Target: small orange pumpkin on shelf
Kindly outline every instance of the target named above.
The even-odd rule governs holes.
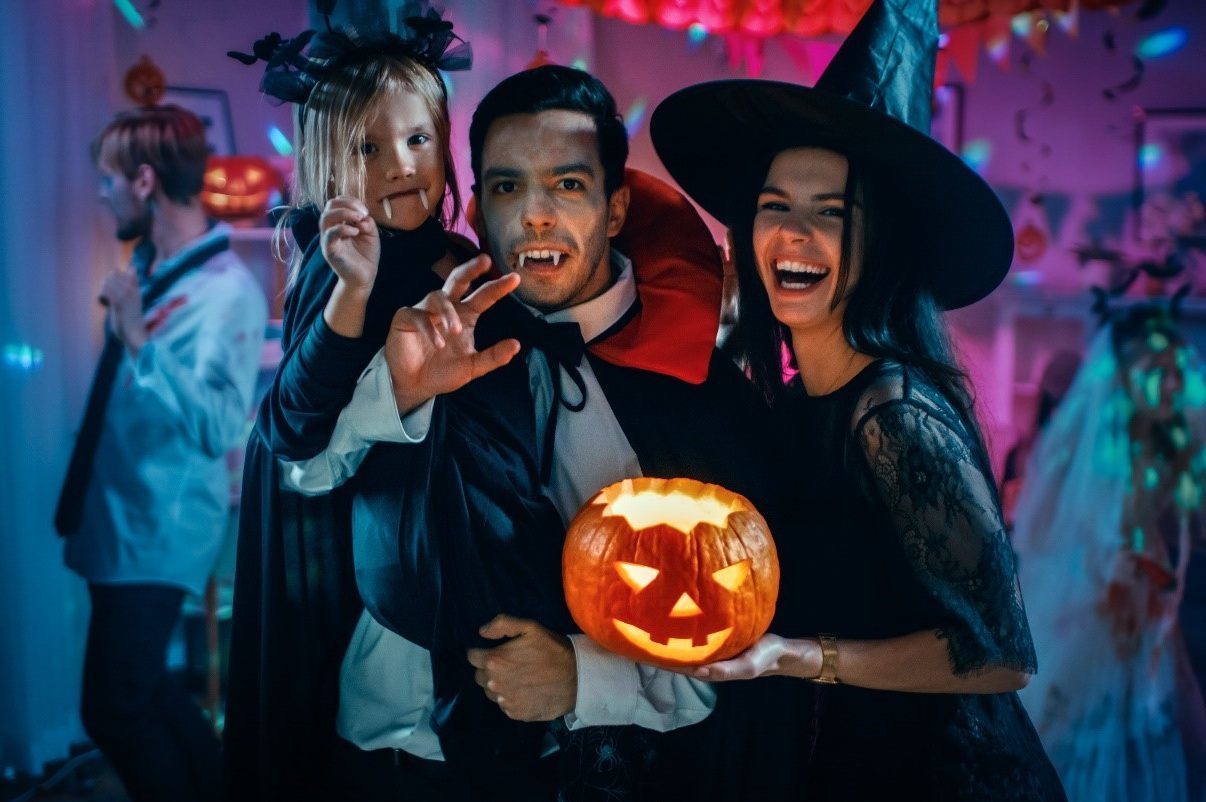
[[[569,610],[584,633],[609,650],[638,661],[668,667],[701,665],[735,656],[757,641],[770,625],[778,595],[779,567],[774,541],[764,519],[747,499],[722,487],[689,479],[635,478],[607,486],[580,510],[568,529],[563,552],[563,583]]]

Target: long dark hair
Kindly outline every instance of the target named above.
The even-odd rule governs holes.
[[[977,432],[966,374],[956,365],[948,334],[935,301],[921,279],[922,252],[909,246],[908,209],[891,210],[887,189],[855,160],[847,156],[849,166],[845,190],[846,223],[843,228],[841,261],[837,275],[834,309],[845,294],[849,279],[852,253],[858,250],[863,254],[862,273],[849,298],[843,321],[844,336],[852,348],[871,357],[889,359],[920,370]],[[769,299],[757,271],[753,249],[753,228],[757,196],[771,164],[769,158],[759,180],[739,188],[741,211],[733,220],[734,256],[739,285],[739,318],[735,341],[748,362],[754,382],[772,403],[785,392],[781,356],[784,345],[791,347],[790,331],[773,316]],[[856,250],[849,219],[855,202],[863,208],[864,223],[860,246]]]

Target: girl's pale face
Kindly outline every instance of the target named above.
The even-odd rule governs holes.
[[[862,225],[862,212],[857,203],[847,215],[846,187],[848,164],[846,157],[827,149],[806,147],[784,150],[774,158],[759,196],[753,226],[753,251],[759,276],[767,292],[775,319],[795,331],[840,324],[848,295],[854,288],[861,273],[861,255],[858,250]],[[851,241],[854,248],[844,298],[833,309],[842,253],[842,233],[848,216],[853,227]]]
[[[430,217],[438,217],[445,190],[445,175],[442,143],[438,141],[435,124],[422,97],[410,91],[393,91],[382,96],[374,112],[366,122],[364,140],[360,145],[365,167],[364,201],[372,217],[379,225],[406,230],[416,229]]]

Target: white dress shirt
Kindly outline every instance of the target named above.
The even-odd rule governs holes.
[[[430,723],[434,703],[429,652],[381,626],[365,610],[343,660],[337,729],[341,736],[364,749],[397,748],[427,759],[443,759]],[[584,635],[571,635],[578,673],[576,705],[564,720],[570,730],[586,726],[634,724],[661,732],[701,721],[715,706],[715,692],[709,685],[685,676],[637,663],[604,650]],[[327,492],[353,475],[374,441],[421,443],[429,425],[433,400],[400,419],[383,353],[379,352],[362,375],[351,402],[341,413],[328,450],[310,460],[294,463],[282,462],[285,487],[310,494]],[[549,495],[565,523],[602,488],[623,478],[641,476],[640,465],[586,358],[578,368],[586,385],[587,403],[582,411],[559,410]],[[613,249],[612,260],[618,279],[605,293],[582,304],[542,316],[551,323],[577,322],[586,343],[606,332],[636,303],[637,294],[630,261]],[[551,388],[543,355],[533,350],[527,360],[538,422],[543,421],[551,401]],[[578,388],[560,371],[563,396],[571,402],[578,400]]]
[[[92,475],[85,494],[82,529],[65,539],[65,564],[89,582],[101,584],[132,583],[169,584],[200,595],[215,561],[226,529],[230,495],[230,473],[225,454],[246,439],[267,316],[267,303],[259,283],[230,249],[220,252],[178,280],[144,315],[150,336],[135,360],[124,352],[106,409]],[[229,233],[228,226],[216,226],[159,264],[155,273],[164,274],[192,252]]]

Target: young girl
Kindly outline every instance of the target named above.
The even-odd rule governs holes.
[[[473,258],[473,249],[445,230],[461,209],[452,160],[446,90],[438,70],[468,68],[469,49],[433,11],[424,16],[401,19],[395,33],[382,23],[374,34],[309,31],[289,41],[274,35],[256,43],[253,56],[233,55],[248,64],[260,58],[269,63],[261,88],[271,97],[298,104],[300,131],[293,207],[288,217],[294,241],[282,340],[283,357],[248,446],[241,515],[225,740],[228,792],[235,798],[327,799],[332,774],[348,774],[336,732],[340,667],[363,608],[354,585],[350,531],[352,492],[349,488],[312,498],[282,491],[279,460],[311,459],[328,445],[340,410],[350,401],[358,378],[382,346],[396,309],[413,305],[442,283],[458,263]],[[483,259],[470,269],[478,277],[489,265]]]
[[[652,135],[659,154],[680,186],[733,230],[740,293],[739,329],[754,379],[774,402],[783,448],[781,471],[794,485],[796,526],[775,532],[783,574],[774,631],[741,656],[696,670],[695,676],[717,681],[778,675],[775,680],[736,684],[745,709],[718,703],[717,714],[729,716],[739,762],[723,775],[742,798],[993,800],[1059,800],[1061,786],[1015,693],[1035,670],[1035,658],[989,465],[962,376],[953,364],[937,312],[984,298],[1003,279],[1011,258],[1010,221],[989,187],[958,159],[926,136],[937,34],[935,3],[875,2],[814,88],[757,81],[733,81],[690,87],[665,100],[651,119]],[[784,380],[782,349],[789,350],[799,378]],[[726,170],[715,170],[717,150],[726,148]]]

